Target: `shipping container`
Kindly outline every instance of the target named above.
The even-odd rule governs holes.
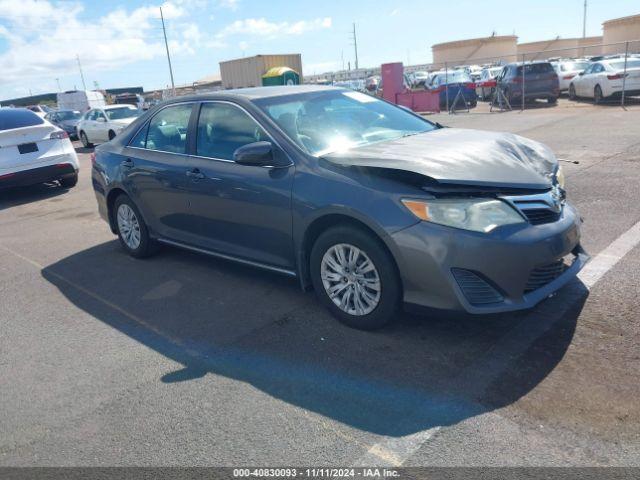
[[[280,55],[261,55],[220,62],[220,71],[223,89],[256,87],[263,86],[262,77],[270,69],[276,67],[288,67],[295,71],[300,77],[300,83],[302,83],[302,71],[301,54],[284,54]]]

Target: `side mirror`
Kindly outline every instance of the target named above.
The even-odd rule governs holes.
[[[273,148],[271,143],[266,141],[260,141],[245,145],[236,149],[233,155],[234,161],[239,164],[251,166],[275,166],[274,161]]]
[[[97,120],[99,122],[106,122],[106,119],[103,117],[98,117]]]
[[[583,71],[582,70],[579,74],[579,76],[583,76],[585,72]]]

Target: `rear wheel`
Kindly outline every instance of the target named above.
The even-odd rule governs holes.
[[[148,229],[138,209],[128,196],[122,194],[114,202],[113,213],[116,226],[116,230],[121,244],[128,254],[137,258],[144,258],[154,253],[154,244],[149,235]]]
[[[574,100],[578,99],[577,98],[574,85],[572,84],[570,84],[569,91],[569,99]]]
[[[78,174],[76,173],[74,174],[65,176],[59,180],[60,185],[64,188],[69,189],[75,187],[78,181]]]
[[[600,85],[596,85],[594,89],[594,101],[597,105],[602,103],[604,99]]]
[[[93,145],[94,144],[90,143],[86,134],[84,131],[81,131],[80,134],[80,139],[82,143],[83,147],[87,148],[91,148]]]
[[[109,130],[108,135],[109,141],[113,140],[115,138],[116,134],[113,130]]]
[[[552,97],[547,97],[547,100],[548,104],[556,104],[558,100],[558,98],[554,96],[550,96]]]
[[[393,320],[399,303],[401,288],[394,261],[378,239],[363,230],[349,226],[338,226],[325,231],[317,240],[312,249],[310,261],[310,268],[313,286],[320,300],[339,321],[351,327],[364,330],[373,330],[381,328]]]

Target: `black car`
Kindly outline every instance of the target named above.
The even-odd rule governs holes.
[[[558,76],[550,62],[527,62],[523,64],[521,63],[513,63],[505,66],[497,78],[497,84],[511,103],[522,101],[522,95],[524,90],[525,101],[532,101],[538,99],[545,99],[551,104],[555,104],[559,96],[559,81]]]
[[[126,251],[135,258],[151,255],[159,242],[275,271],[298,279],[302,288],[313,286],[322,302],[345,324],[364,329],[378,328],[392,320],[402,303],[479,313],[494,313],[532,307],[573,278],[588,259],[580,245],[580,215],[565,199],[562,174],[551,150],[537,142],[510,134],[441,127],[415,114],[364,93],[339,88],[312,86],[273,86],[175,98],[143,114],[111,141],[96,148],[92,177],[99,210]]]

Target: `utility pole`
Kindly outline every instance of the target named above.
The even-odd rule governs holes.
[[[172,90],[173,95],[175,95],[175,86],[174,79],[171,62],[166,32],[164,20],[163,15],[162,9],[160,6],[160,11],[163,31],[166,50],[171,80]]]
[[[584,0],[583,22],[583,32],[582,37],[585,38],[586,38],[586,26],[587,6],[587,0]]]
[[[353,33],[352,31],[353,39],[352,37],[355,54],[355,70],[357,71],[359,67],[358,62],[358,49],[357,42],[356,25],[357,24],[353,23]]]
[[[86,92],[86,86],[84,77],[80,61],[79,54],[76,55],[76,56],[80,74],[82,80],[83,88]]]

